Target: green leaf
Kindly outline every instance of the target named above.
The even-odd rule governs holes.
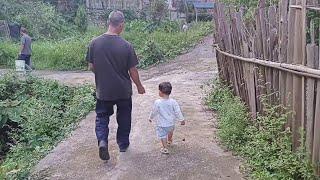
[[[7,122],[8,118],[7,118],[2,115],[0,115],[0,128],[3,128],[4,126]]]

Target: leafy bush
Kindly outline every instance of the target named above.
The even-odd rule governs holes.
[[[33,38],[37,39],[42,38],[40,39],[47,38],[60,38],[64,37],[73,33],[73,25],[67,24],[62,16],[56,11],[54,7],[48,4],[38,1],[30,1],[8,0],[0,0],[0,16],[2,16],[2,19],[8,20],[12,22],[16,22],[22,25],[28,29],[31,34]]]
[[[144,33],[147,27],[149,26],[150,22],[146,21],[135,20],[131,21],[132,22],[126,24],[125,31],[128,32],[139,32]]]
[[[245,130],[249,123],[248,116],[246,110],[245,104],[241,102],[240,98],[234,97],[232,93],[229,89],[219,82],[217,82],[213,92],[208,95],[207,100],[207,105],[213,110],[217,111],[219,114],[219,120],[218,124],[219,128],[218,134],[220,138],[227,147],[233,150],[239,150],[240,146],[247,140],[244,137]]]
[[[3,66],[8,67],[12,67],[14,62],[13,60],[17,58],[19,50],[17,45],[12,43],[13,42],[2,42],[4,43],[0,43],[0,67]]]
[[[163,32],[159,30],[151,34],[151,39],[152,39],[157,43],[159,47],[164,53],[166,59],[170,59],[175,57],[179,55],[189,49],[195,45],[205,36],[212,32],[212,24],[210,23],[204,23],[202,22],[197,24],[193,24],[191,28],[187,33],[183,32],[171,33],[163,33]]]
[[[207,99],[207,103],[210,108],[217,111],[219,116],[218,121],[218,135],[225,146],[245,157],[246,161],[247,169],[250,173],[250,178],[263,180],[270,179],[290,179],[295,180],[308,179],[316,179],[315,175],[307,154],[303,142],[299,149],[295,151],[292,148],[292,141],[290,129],[284,129],[284,125],[287,121],[288,114],[282,114],[278,112],[284,112],[282,106],[272,106],[265,104],[265,111],[263,115],[258,115],[257,119],[253,121],[250,120],[248,115],[246,106],[242,103],[238,97],[234,97],[229,88],[220,83],[217,82],[213,92],[208,95]]]
[[[85,33],[87,29],[88,25],[88,19],[86,11],[84,6],[79,6],[79,7],[76,14],[75,20],[75,24],[78,28],[79,31],[83,33]]]
[[[33,43],[32,47],[33,51],[32,60],[33,66],[37,69],[60,70],[81,70],[86,69],[87,64],[84,60],[87,49],[88,44],[92,38],[98,34],[102,33],[101,29],[90,28],[89,32],[84,35],[75,35],[71,38],[66,39],[58,41],[37,41]],[[14,68],[14,63],[17,57],[19,50],[19,44],[11,42],[4,42],[0,44],[0,66],[5,66],[10,68]]]
[[[124,13],[125,18],[127,22],[130,22],[134,20],[145,20],[145,14],[144,16],[143,12],[141,12],[134,10],[126,9],[121,11]]]
[[[143,54],[142,58],[140,60],[139,67],[144,68],[154,64],[157,64],[163,62],[164,58],[163,52],[157,47],[156,43],[150,40],[146,42],[144,47],[142,48],[141,53],[142,54]]]
[[[179,24],[172,22],[165,22],[156,27],[152,32],[146,30],[149,26],[151,22],[139,21],[133,21],[127,25],[127,30],[123,35],[123,37],[133,44],[143,62],[143,68],[154,63],[152,62],[159,62],[164,60],[162,59],[151,59],[154,58],[159,58],[159,52],[163,53],[164,58],[167,59],[173,58],[192,47],[203,37],[212,32],[212,27],[211,23],[204,23],[194,24],[192,28],[186,33],[179,30]],[[74,35],[70,38],[57,41],[37,41],[33,43],[33,51],[32,60],[33,64],[36,69],[67,70],[81,70],[86,69],[87,64],[84,60],[88,44],[93,37],[103,33],[103,29],[94,28],[90,27],[85,35]],[[19,44],[15,44],[11,42],[0,43],[0,65],[13,68],[15,59],[16,59],[19,49]],[[157,53],[152,55],[149,52],[145,51],[150,41],[154,43],[152,53]]]
[[[43,80],[31,77],[23,80],[13,75],[8,75],[0,79],[0,115],[1,119],[5,118],[6,122],[1,128],[1,134],[10,138],[10,144],[5,145],[8,147],[2,147],[1,151],[5,148],[11,148],[0,167],[0,179],[23,179],[27,178],[30,170],[38,161],[60,141],[64,138],[66,134],[76,127],[77,122],[89,112],[93,109],[94,101],[92,94],[93,90],[91,86],[73,87],[69,87],[61,85],[54,81]],[[18,126],[12,126],[10,122],[16,122]]]
[[[151,4],[150,14],[153,21],[155,21],[160,22],[165,16],[168,10],[167,7],[166,1],[164,0],[153,0],[149,3]]]

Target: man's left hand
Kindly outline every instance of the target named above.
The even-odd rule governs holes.
[[[138,93],[141,94],[145,94],[145,88],[142,86],[138,86],[137,89],[138,89]]]

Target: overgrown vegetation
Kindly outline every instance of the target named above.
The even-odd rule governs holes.
[[[219,116],[218,121],[218,135],[225,146],[234,151],[245,158],[246,162],[246,170],[248,170],[250,179],[259,179],[263,180],[274,179],[299,180],[303,179],[307,180],[316,179],[310,162],[303,143],[299,149],[295,151],[292,150],[291,132],[290,129],[285,129],[284,126],[287,120],[288,114],[283,114],[278,112],[283,112],[283,107],[279,106],[271,106],[265,103],[265,113],[258,115],[257,119],[253,121],[249,117],[246,106],[239,98],[234,96],[229,88],[219,82],[215,82],[213,91],[207,96],[207,105],[213,110],[217,111]]]
[[[5,20],[16,23],[20,24],[28,29],[34,39],[48,39],[52,38],[57,39],[57,38],[61,39],[74,33],[75,26],[71,24],[71,25],[67,23],[60,13],[52,6],[48,4],[44,3],[40,1],[31,1],[9,0],[0,0],[0,20]]]
[[[54,81],[44,80],[32,77],[28,77],[25,79],[20,79],[14,75],[6,75],[0,79],[0,135],[1,139],[0,144],[0,179],[27,179],[30,169],[42,158],[60,141],[72,130],[76,127],[78,121],[94,108],[94,99],[92,95],[93,90],[91,86],[73,87],[69,87],[61,85]]]
[[[180,25],[175,22],[163,22],[159,24],[155,24],[152,22],[140,21],[136,20],[127,24],[127,30],[123,35],[123,37],[133,44],[141,60],[141,67],[146,67],[152,64],[158,63],[166,59],[173,58],[192,47],[203,37],[212,32],[212,27],[211,23],[204,23],[194,24],[187,33],[180,31]],[[33,43],[33,53],[32,60],[33,64],[36,69],[67,70],[79,70],[86,69],[87,64],[84,60],[88,45],[91,39],[95,36],[102,34],[105,30],[96,28],[90,28],[87,33],[83,35],[79,34],[63,40],[57,41],[50,40],[44,41],[38,41]],[[10,42],[0,43],[0,66],[4,66],[13,68],[16,57],[19,50],[19,44]]]
[[[140,67],[143,68],[147,67],[150,65],[157,64],[166,60],[171,59],[177,56],[186,51],[198,43],[201,39],[207,35],[212,32],[212,26],[211,22],[201,22],[197,24],[193,24],[188,32],[181,32],[179,23],[169,21],[158,24],[154,24],[153,22],[147,23],[139,23],[139,21],[135,21],[131,23],[138,23],[138,25],[130,26],[129,27],[136,30],[134,30],[124,34],[125,39],[126,39],[130,42],[132,42],[137,51],[140,58]]]
[[[15,22],[27,28],[33,40],[33,50],[32,61],[34,69],[63,70],[81,70],[86,69],[87,64],[84,59],[86,54],[88,44],[92,38],[106,32],[103,28],[89,26],[88,19],[88,15],[85,8],[85,0],[72,0],[67,2],[68,6],[64,7],[60,7],[57,1],[51,0],[29,0],[25,1],[15,0],[0,0],[0,18],[9,22]],[[193,24],[192,28],[186,34],[180,30],[182,25],[177,22],[167,21],[168,9],[165,0],[158,1],[152,0],[149,7],[142,12],[134,10],[123,10],[127,24],[127,29],[123,36],[130,42],[132,42],[141,59],[141,63],[140,67],[144,68],[151,65],[159,63],[176,56],[187,50],[194,45],[203,37],[212,32],[212,27],[211,23],[205,23]],[[0,46],[0,67],[5,68],[14,68],[14,63],[18,55],[20,46],[19,41],[13,42],[7,42],[1,41]],[[105,10],[105,21],[111,10]]]
[[[85,6],[79,6],[79,7],[76,14],[75,20],[75,24],[78,28],[78,29],[81,33],[85,33],[87,30],[88,25],[88,21],[87,12],[86,14]]]
[[[259,5],[259,1],[261,0],[224,0],[220,2],[224,3],[224,4],[232,7],[236,7],[237,9],[241,9],[244,14],[244,16],[248,22],[250,22],[254,21],[254,15]],[[264,2],[267,4],[263,6],[268,7],[274,5],[278,5],[279,1],[280,0],[269,0]]]

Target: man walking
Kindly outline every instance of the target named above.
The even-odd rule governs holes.
[[[132,80],[137,87],[139,94],[144,94],[145,90],[139,78],[139,74],[136,67],[138,64],[138,59],[136,54],[132,45],[119,36],[124,31],[125,21],[123,13],[119,11],[114,11],[110,13],[108,21],[108,32],[93,39],[89,46],[86,60],[89,62],[89,69],[93,71],[95,75],[96,91],[97,100],[96,105],[96,126],[95,130],[98,141],[99,151],[99,155],[102,160],[109,160],[110,156],[108,150],[109,118],[114,112],[114,104],[117,108],[116,117],[118,125],[117,134],[117,143],[121,152],[125,152],[129,146],[129,136],[131,128],[132,94]]]
[[[30,36],[28,34],[26,29],[22,27],[20,31],[21,37],[21,45],[19,57],[19,60],[24,60],[27,68],[30,69],[31,67],[31,61],[32,47],[31,49],[32,40]]]

